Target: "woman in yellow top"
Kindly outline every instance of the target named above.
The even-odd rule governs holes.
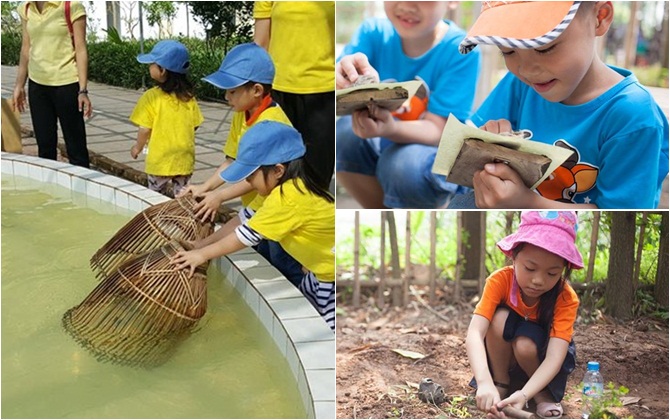
[[[335,1],[300,2],[296,1],[255,1],[254,6],[255,29],[254,41],[267,49],[275,64],[276,74],[273,84],[273,97],[282,107],[295,128],[302,134],[307,150],[305,158],[308,168],[313,171],[316,181],[327,189],[333,176],[335,160]]]
[[[88,74],[88,57],[86,43],[86,12],[81,2],[23,2],[16,8],[22,22],[22,42],[19,65],[13,97],[14,108],[24,112],[26,103],[25,84],[28,79],[28,100],[30,104],[30,112],[38,148],[38,155],[43,158],[57,160],[57,122],[60,121],[69,160],[74,165],[89,167],[89,157],[86,141],[84,118],[90,117],[92,109],[87,90]]]
[[[144,54],[137,57],[138,62],[148,64],[151,78],[157,82],[158,86],[151,88],[142,95],[129,119],[139,127],[136,143],[131,150],[131,155],[135,160],[148,142],[148,147],[145,170],[148,176],[148,186],[152,190],[169,195],[169,183],[172,183],[172,195],[176,196],[186,187],[194,171],[195,155],[195,131],[202,123],[204,119],[193,93],[193,86],[186,76],[190,64],[188,51],[184,45],[179,42],[171,40],[164,40],[157,43],[149,54]]]
[[[178,269],[189,268],[192,274],[197,266],[208,260],[235,252],[247,246],[253,246],[266,239],[278,242],[284,250],[302,265],[305,274],[299,286],[301,291],[334,331],[335,319],[334,212],[334,200],[328,191],[315,182],[305,171],[304,162],[305,147],[299,133],[292,126],[272,121],[262,121],[251,126],[242,138],[236,160],[222,172],[221,176],[226,182],[235,183],[244,180],[266,199],[256,213],[232,232],[225,232],[222,228],[203,240],[193,243],[193,250],[178,252],[172,260]]]

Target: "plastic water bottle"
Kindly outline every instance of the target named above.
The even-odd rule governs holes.
[[[603,394],[603,378],[599,369],[600,367],[599,362],[589,361],[587,365],[587,370],[583,380],[582,411],[582,419],[588,419],[593,407],[593,402],[601,398]]]

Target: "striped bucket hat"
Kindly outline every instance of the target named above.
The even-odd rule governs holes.
[[[529,49],[534,49],[550,43],[563,33],[575,16],[581,1],[485,1],[482,6],[480,15],[459,46],[459,51],[463,54],[467,54],[478,44],[487,44],[510,48]]]

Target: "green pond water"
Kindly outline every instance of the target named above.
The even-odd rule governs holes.
[[[2,239],[1,307],[2,389],[1,414],[3,418],[302,418],[306,416],[297,387],[287,363],[258,319],[233,287],[215,270],[210,270],[208,281],[208,311],[192,334],[165,365],[149,370],[140,369],[99,362],[85,350],[79,347],[61,326],[62,313],[83,300],[97,283],[88,265],[89,257],[134,215],[130,212],[116,209],[54,185],[46,185],[27,179],[3,175],[1,191]]]

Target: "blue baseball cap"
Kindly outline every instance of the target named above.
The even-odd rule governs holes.
[[[251,126],[241,138],[236,160],[220,173],[220,178],[229,183],[237,183],[248,177],[261,166],[278,164],[292,161],[305,155],[306,149],[302,137],[298,131],[289,125],[273,121],[265,120]]]
[[[254,43],[246,43],[238,45],[229,51],[221,63],[219,70],[201,79],[219,88],[224,90],[236,88],[250,81],[258,83],[271,85],[274,79],[275,73],[275,68],[272,60],[268,53],[260,46]]]
[[[188,49],[181,43],[173,40],[162,40],[155,45],[150,53],[146,54],[141,54],[137,56],[137,61],[144,64],[150,64],[154,63],[172,72],[182,74],[186,74],[190,65]]]

